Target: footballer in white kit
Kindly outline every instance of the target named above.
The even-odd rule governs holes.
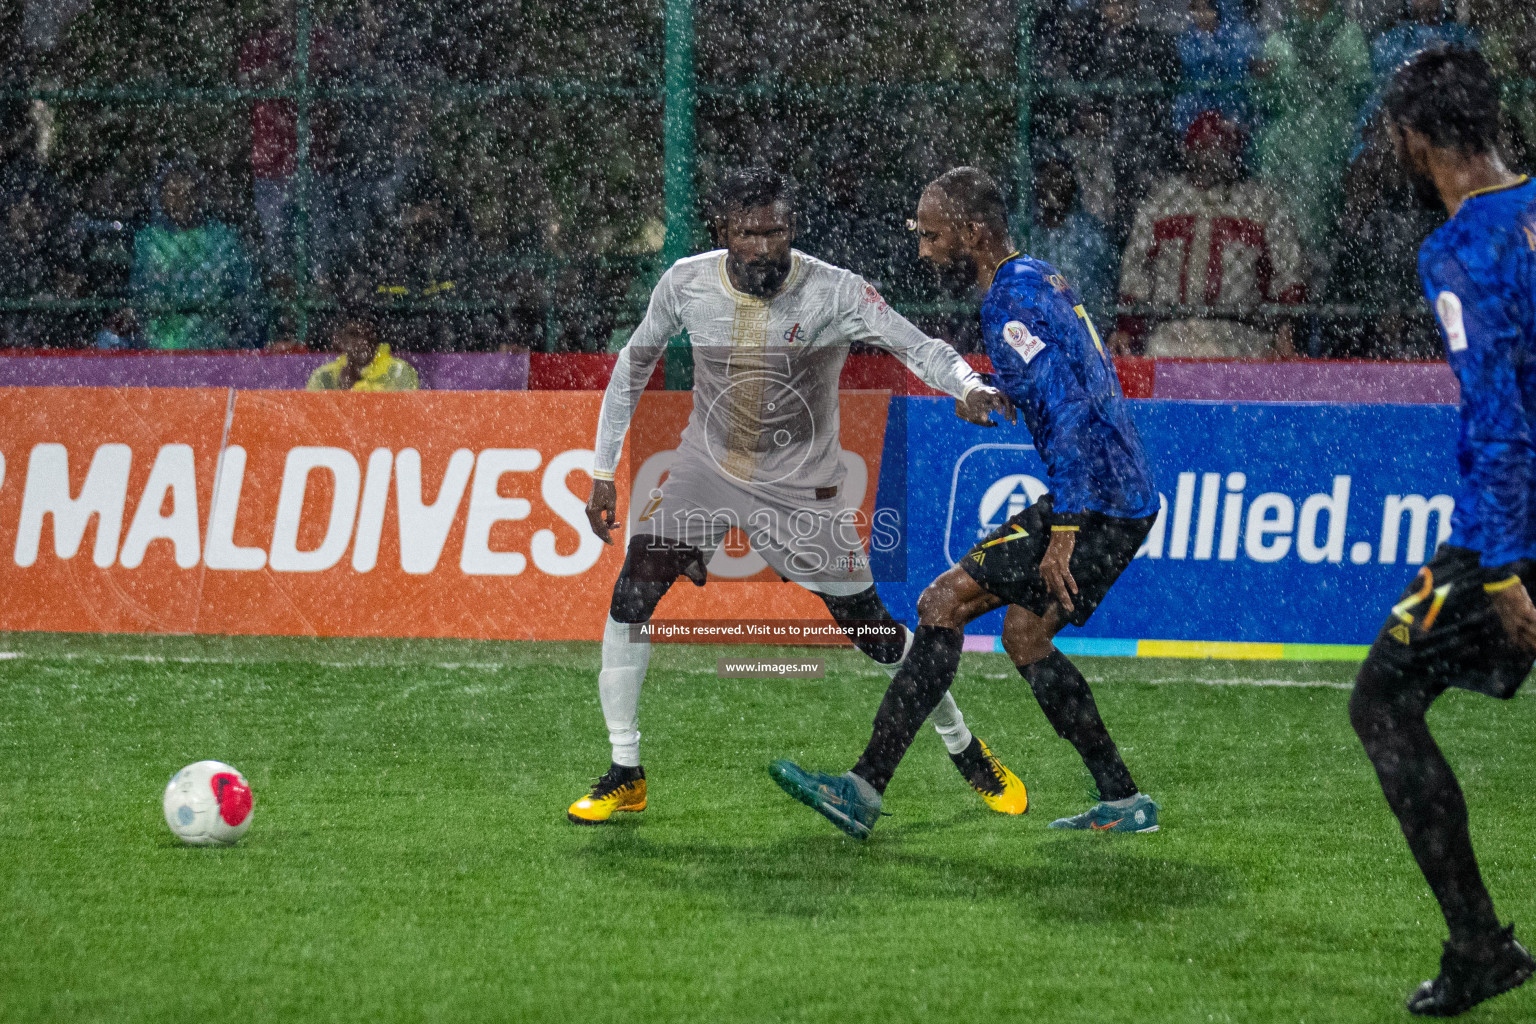
[[[720,189],[719,229],[727,248],[680,259],[658,280],[644,319],[620,353],[602,403],[588,516],[595,533],[607,543],[617,523],[616,468],[636,406],[670,338],[686,331],[694,361],[693,409],[664,483],[648,493],[631,495],[638,511],[605,626],[599,690],[612,748],[612,764],[587,795],[570,806],[567,817],[576,824],[600,824],[619,811],[643,811],[648,797],[639,755],[638,698],[651,646],[633,627],[646,622],[678,575],[704,586],[707,566],[729,529],[741,528],[753,548],[776,573],[817,593],[854,644],[894,674],[912,639],[879,599],[857,527],[857,505],[845,495],[837,384],[851,342],[868,342],[894,352],[922,381],[957,398],[957,415],[990,426],[993,411],[1012,417],[1014,411],[948,344],[927,336],[895,311],[861,277],[793,249],[794,211],[790,183],[768,168],[729,173]],[[1027,809],[1026,787],[970,731],[949,695],[929,717],[962,774],[992,809],[1017,815]]]

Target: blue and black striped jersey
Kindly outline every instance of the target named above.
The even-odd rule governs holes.
[[[1419,269],[1424,290],[1440,321],[1448,361],[1461,385],[1461,409],[1457,459],[1462,482],[1457,498],[1449,543],[1478,551],[1485,567],[1503,567],[1518,559],[1536,558],[1536,449],[1532,449],[1536,426],[1536,184],[1524,177],[1507,186],[1474,193],[1465,200],[1454,217],[1426,239],[1420,250]]]
[[[1136,427],[1130,416],[1111,361],[1089,317],[1064,278],[1049,264],[1021,254],[1002,263],[981,306],[981,325],[996,384],[1018,408],[1048,472],[1055,522],[1065,526],[1089,512],[1134,519],[1158,513],[1159,500]]]

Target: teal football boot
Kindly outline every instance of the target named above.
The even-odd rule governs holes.
[[[1144,833],[1159,831],[1158,813],[1159,807],[1147,795],[1138,793],[1133,802],[1127,807],[1118,807],[1102,802],[1075,816],[1062,818],[1052,821],[1048,827],[1054,829],[1063,829]]]
[[[789,760],[779,759],[770,764],[769,773],[782,789],[796,800],[816,810],[847,834],[859,839],[867,838],[881,815],[881,798],[866,783],[862,785],[849,775],[831,775],[819,772],[808,772]]]

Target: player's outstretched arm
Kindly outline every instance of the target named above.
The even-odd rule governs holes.
[[[614,477],[622,451],[623,442],[639,400],[671,337],[682,330],[673,283],[673,271],[668,269],[653,290],[646,316],[618,355],[601,404],[594,451],[593,490],[587,506],[587,515],[594,534],[606,543],[611,543],[611,532],[617,521],[617,501]]]
[[[839,295],[843,326],[850,341],[864,341],[886,349],[899,358],[920,380],[958,400],[964,400],[975,390],[986,386],[981,378],[954,348],[941,340],[929,337],[888,305],[875,288],[856,275],[850,273]]]

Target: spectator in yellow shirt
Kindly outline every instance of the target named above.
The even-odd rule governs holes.
[[[376,330],[371,322],[353,317],[342,322],[333,339],[332,349],[340,354],[336,359],[317,368],[307,381],[306,390],[346,390],[367,392],[412,391],[419,389],[418,373],[407,362],[391,355],[389,346],[378,341]]]

